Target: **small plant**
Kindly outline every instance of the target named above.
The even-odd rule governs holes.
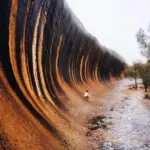
[[[144,96],[145,99],[150,99],[150,94],[148,93],[147,92]]]

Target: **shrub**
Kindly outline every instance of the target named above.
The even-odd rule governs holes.
[[[144,96],[144,98],[149,99],[150,99],[150,94],[148,93],[147,92]]]

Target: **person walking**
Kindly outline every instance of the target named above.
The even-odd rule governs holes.
[[[86,92],[84,94],[84,98],[87,102],[89,99],[89,97],[90,93],[89,95],[88,90],[86,90]]]

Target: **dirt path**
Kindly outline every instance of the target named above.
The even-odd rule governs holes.
[[[132,84],[132,82],[128,80],[122,80],[124,81],[120,81],[118,85],[110,92],[101,98],[102,99],[103,115],[98,117],[96,117],[92,120],[94,124],[91,124],[91,129],[93,126],[94,130],[94,133],[92,129],[91,134],[91,138],[93,142],[97,141],[97,146],[93,146],[93,150],[102,150],[100,149],[107,150],[150,150],[150,110],[143,102],[146,100],[143,100],[143,91],[139,90],[137,91],[131,90],[133,91],[126,90],[128,89],[128,85]],[[103,143],[101,147],[98,138],[101,136],[99,135],[103,135]],[[105,129],[106,130],[102,130],[101,128]],[[98,125],[100,124],[101,126]]]

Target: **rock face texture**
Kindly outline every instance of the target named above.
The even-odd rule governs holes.
[[[75,90],[79,95],[82,90],[76,89],[76,85],[88,84],[90,79],[91,81],[104,83],[113,79],[120,79],[121,74],[124,69],[125,63],[121,57],[114,52],[100,45],[98,41],[85,30],[83,25],[70,9],[64,0],[2,0],[1,10],[0,55],[0,95],[1,107],[0,111],[4,116],[0,118],[0,134],[8,138],[1,138],[1,143],[5,143],[0,148],[5,149],[35,149],[32,144],[37,146],[37,149],[66,149],[69,144],[65,130],[68,125],[61,125],[65,122],[69,124],[71,116],[68,110],[69,105],[68,102],[73,100],[69,100],[68,93],[68,89]],[[22,139],[22,145],[18,143],[19,139]],[[9,148],[6,147],[6,143],[9,143]],[[38,143],[47,143],[42,145]]]

